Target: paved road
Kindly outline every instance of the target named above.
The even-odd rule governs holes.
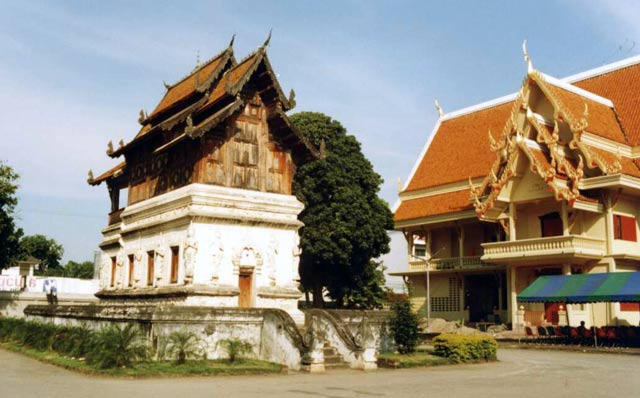
[[[110,397],[129,398],[251,397],[269,398],[302,397],[344,398],[349,397],[448,397],[482,398],[487,397],[533,398],[570,397],[640,397],[640,357],[631,355],[595,354],[529,350],[501,349],[499,353],[500,362],[490,364],[449,366],[423,369],[383,370],[367,373],[348,370],[334,371],[319,375],[299,374],[263,376],[209,377],[134,380],[84,376],[0,349],[0,397],[36,397],[93,398]]]

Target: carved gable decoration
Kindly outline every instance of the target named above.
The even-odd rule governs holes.
[[[528,74],[513,104],[511,113],[500,136],[496,140],[490,130],[488,134],[489,145],[496,158],[488,174],[479,186],[474,186],[470,180],[471,197],[478,217],[483,218],[494,208],[504,190],[513,178],[523,176],[526,169],[538,175],[546,185],[546,189],[558,200],[566,200],[571,207],[580,197],[579,184],[587,172],[592,176],[612,174],[621,172],[621,157],[585,144],[582,139],[583,133],[592,131],[602,136],[605,130],[612,136],[624,139],[623,135],[611,130],[621,128],[609,119],[615,115],[606,100],[596,101],[581,95],[577,88],[572,92],[569,87],[559,87],[560,83],[532,68]],[[589,105],[594,112],[590,117]]]

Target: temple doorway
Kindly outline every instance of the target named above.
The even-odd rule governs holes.
[[[469,309],[469,322],[487,322],[501,321],[495,317],[494,310],[502,309],[500,307],[505,305],[506,279],[503,274],[476,274],[465,276],[465,307]],[[503,297],[500,297],[501,293]]]
[[[239,285],[239,291],[238,306],[241,308],[248,308],[252,307],[252,295],[253,277],[253,273],[240,273],[238,287]]]

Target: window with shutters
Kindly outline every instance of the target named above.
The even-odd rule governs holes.
[[[614,214],[613,216],[614,232],[614,239],[630,241],[637,242],[636,221],[635,217],[632,217]]]

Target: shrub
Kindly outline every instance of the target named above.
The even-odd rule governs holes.
[[[400,354],[408,354],[413,353],[418,342],[418,317],[412,312],[410,302],[406,299],[397,302],[392,305],[393,315],[390,322],[391,332],[396,343],[397,349]]]
[[[84,357],[90,352],[92,340],[94,337],[94,332],[84,325],[82,326],[71,326],[59,327],[54,337],[51,348],[60,354],[75,357]]]
[[[497,342],[493,337],[480,334],[472,334],[468,335],[458,334],[442,334],[433,339],[434,347],[434,354],[447,358],[453,362],[457,363],[482,360],[486,361],[495,360],[497,353]]]
[[[136,325],[129,323],[124,326],[117,324],[113,324],[98,331],[93,339],[91,343],[92,347],[87,356],[88,362],[101,368],[126,367],[132,366],[134,362],[143,359],[147,356],[147,346],[140,330]]]
[[[203,342],[195,333],[188,331],[176,331],[169,335],[163,350],[164,354],[171,358],[174,358],[176,364],[184,364],[188,358],[201,357],[204,355]]]
[[[252,352],[252,346],[249,342],[235,338],[231,338],[227,339],[219,340],[218,345],[220,345],[227,351],[229,363],[234,363],[237,359],[242,357],[242,355],[247,354]]]

